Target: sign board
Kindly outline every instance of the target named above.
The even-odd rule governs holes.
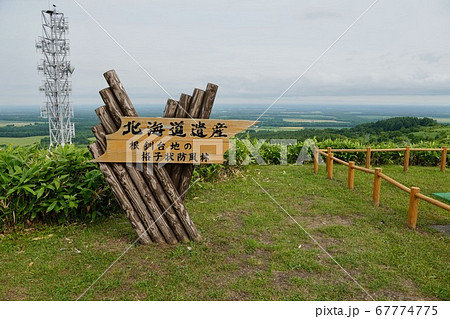
[[[121,126],[117,131],[106,136],[107,148],[104,154],[93,161],[98,162],[146,163],[206,164],[211,163],[221,163],[225,160],[223,156],[229,147],[229,138],[246,129],[255,123],[251,121],[235,120],[203,119],[146,117],[121,117]]]

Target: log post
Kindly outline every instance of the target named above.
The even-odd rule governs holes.
[[[156,215],[151,211],[149,212],[146,203],[149,200],[142,196],[143,190],[138,187],[143,185],[139,180],[138,172],[134,172],[132,167],[119,163],[110,163],[111,167],[120,181],[130,201],[140,217],[153,240],[159,243],[175,243],[176,239],[168,228],[167,224],[163,218],[160,218],[160,214]],[[117,128],[105,107],[100,107],[95,110],[107,134],[108,133],[116,132]],[[158,225],[163,228],[159,230]],[[101,139],[100,135],[97,136],[97,138]],[[102,133],[97,130],[98,134]],[[106,145],[106,141],[102,143]]]
[[[405,172],[408,171],[410,159],[410,146],[406,146],[404,157],[404,162],[403,169]]]
[[[111,90],[117,101],[123,115],[128,116],[138,116],[126,92],[116,74],[114,70],[104,73],[104,76],[111,88]],[[163,215],[170,211],[171,207],[175,208],[177,216],[192,240],[199,240],[200,236],[194,224],[191,220],[183,203],[178,200],[176,205],[174,202],[168,207],[164,207]],[[162,193],[158,194],[154,192],[155,196],[162,198],[165,194],[172,193],[179,197],[178,193],[173,184],[169,183],[165,183],[159,179]],[[158,165],[152,165],[152,169],[156,172],[158,177],[163,176],[170,180],[170,178],[163,166],[158,168]],[[153,190],[157,190],[155,183],[158,179],[149,180],[149,174],[144,174],[144,176],[150,186],[155,187]],[[160,205],[168,202],[160,201]],[[147,166],[144,171],[149,169]]]
[[[333,177],[333,160],[332,158],[333,154],[331,152],[331,147],[327,147],[327,176],[330,181]]]
[[[440,170],[443,172],[445,172],[446,167],[447,151],[447,146],[444,146],[442,150],[441,161],[440,166]]]
[[[365,166],[366,168],[370,168],[371,166],[371,147],[366,147],[366,159]]]
[[[150,190],[141,173],[133,167],[129,165],[117,163],[113,163],[125,168],[142,198],[143,202],[154,221],[163,235],[167,243],[174,244],[178,242],[177,237],[171,227],[169,226],[170,222],[168,222],[170,216],[161,212],[161,210],[156,199]],[[99,111],[100,117],[102,123],[108,123],[104,126],[95,126],[91,129],[99,142],[106,145],[106,134],[114,132],[118,129],[113,125],[112,120],[108,113]],[[107,129],[103,128],[107,126]]]
[[[374,180],[373,191],[373,202],[375,206],[379,206],[380,202],[381,183],[381,179],[380,174],[382,171],[382,169],[380,168],[375,168]]]
[[[353,189],[354,187],[354,169],[355,163],[354,161],[350,161],[349,163],[348,170],[348,187],[349,189]]]
[[[191,116],[191,103],[192,97],[185,94],[181,94],[179,101],[178,106],[175,111],[174,117],[179,118],[187,118]],[[168,172],[170,176],[175,187],[179,190],[179,188],[178,187],[181,174],[182,170],[187,166],[184,164],[170,164],[169,167]],[[165,111],[163,117],[169,117],[169,113]],[[179,191],[180,195],[183,194]]]
[[[218,88],[218,86],[212,83],[208,83],[201,103],[199,106],[195,100],[195,89],[191,102],[191,111],[192,117],[197,118],[202,118],[206,119],[210,117],[211,112]],[[177,187],[179,194],[184,202],[185,197],[191,181],[194,168],[194,165],[184,165],[183,169],[179,177],[179,181]]]
[[[147,232],[146,228],[143,224],[137,213],[128,199],[126,194],[118,180],[114,172],[110,166],[105,163],[99,163],[99,168],[106,180],[110,186],[113,193],[119,204],[125,213],[137,235],[140,243],[144,244],[148,244],[152,242],[150,237]],[[88,146],[88,148],[94,158],[100,157],[103,153],[102,147],[97,142]]]
[[[410,196],[409,208],[408,215],[408,227],[413,228],[411,229],[416,229],[418,213],[419,198],[416,195],[420,192],[420,188],[416,187],[411,187]]]
[[[177,112],[182,113],[180,112],[184,112],[185,108],[185,106],[181,104],[185,102],[181,100],[183,99],[184,94],[182,94],[180,98],[179,102],[176,101],[172,99],[168,99],[166,106],[163,113],[163,117],[176,118],[181,116],[177,116]],[[168,174],[170,175],[175,165],[173,164],[168,163],[163,165]]]
[[[319,152],[317,147],[314,147],[313,154],[313,165],[314,173],[318,173],[319,165]]]

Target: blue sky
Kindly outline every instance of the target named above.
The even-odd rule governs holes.
[[[269,105],[347,28],[373,1],[360,0],[348,1],[209,1],[77,0],[172,96],[178,97],[181,92],[191,93],[194,87],[205,87],[208,81],[220,85],[216,104],[254,104]],[[381,0],[370,9],[331,50],[307,72],[277,104],[385,104],[450,105],[450,1],[426,0],[393,1]],[[80,8],[73,0],[51,1],[69,17],[71,52],[71,59],[74,66],[72,102],[76,105],[100,106],[101,100],[97,92],[105,86],[102,73],[115,68],[135,104],[164,104],[168,95],[144,73]],[[48,8],[48,0],[0,0],[0,39],[2,44],[0,48],[0,105],[41,105],[45,98],[37,91],[41,78],[36,69],[40,57],[34,47],[36,38],[41,34],[40,10]]]

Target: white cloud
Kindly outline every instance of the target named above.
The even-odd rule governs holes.
[[[132,1],[106,0],[86,1],[78,0],[175,98],[182,92],[190,93],[194,87],[204,87],[208,81],[220,85],[218,100],[223,103],[270,103],[304,71],[309,65],[372,1],[321,1],[319,7],[316,1],[188,1]],[[447,103],[450,96],[450,42],[446,41],[450,23],[448,17],[450,9],[446,1],[379,1],[292,89],[279,103],[290,103],[306,101],[329,101],[333,98],[361,103],[361,97],[367,96],[366,103],[371,104],[378,95],[383,102],[389,96],[398,103]],[[166,95],[72,0],[63,0],[56,4],[70,19],[71,58],[76,68],[73,78],[73,104],[101,104],[98,93],[106,84],[102,77],[104,71],[115,68],[136,103],[165,103]],[[34,48],[34,41],[40,33],[40,10],[46,8],[48,1],[0,1],[1,41],[0,105],[40,105],[44,98],[36,91],[41,80],[35,68],[39,58]]]

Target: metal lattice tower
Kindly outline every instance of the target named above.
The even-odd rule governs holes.
[[[43,85],[39,87],[40,91],[45,92],[46,102],[41,108],[41,117],[48,118],[49,125],[50,147],[60,145],[71,144],[75,134],[75,128],[71,120],[73,116],[73,109],[69,99],[71,91],[71,83],[68,78],[72,73],[74,69],[70,65],[68,58],[69,52],[69,40],[65,37],[68,32],[68,18],[61,12],[57,12],[55,5],[53,10],[45,10],[41,11],[42,17],[42,36],[39,37],[36,44],[36,48],[43,54],[43,58],[38,66],[38,70],[44,74],[44,78]]]

